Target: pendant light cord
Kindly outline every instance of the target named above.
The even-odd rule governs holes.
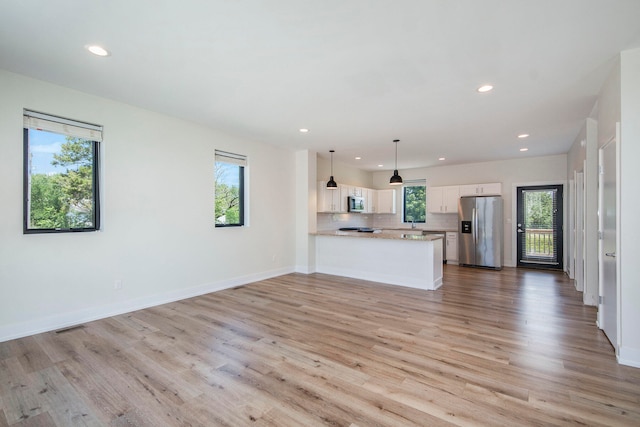
[[[395,146],[395,168],[393,169],[397,170],[398,169],[397,166],[397,146],[398,140],[394,140]]]
[[[331,150],[331,174],[329,175],[333,176],[333,150]]]

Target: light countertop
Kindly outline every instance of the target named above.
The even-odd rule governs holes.
[[[381,231],[371,232],[345,231],[334,230],[320,231],[311,234],[321,236],[337,236],[361,238],[371,238],[380,239],[401,240],[428,241],[442,239],[446,236],[443,234],[428,234],[430,235],[415,234],[416,230],[406,229],[410,232],[402,232],[405,230],[399,230],[397,232],[379,232]]]

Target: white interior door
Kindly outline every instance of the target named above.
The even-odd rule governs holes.
[[[574,252],[575,260],[575,285],[577,290],[583,292],[584,290],[584,272],[585,268],[584,263],[585,254],[584,249],[584,180],[584,172],[577,172],[575,178],[576,185],[575,220],[576,233],[575,238],[575,248]]]
[[[569,256],[565,258],[567,261],[567,271],[570,279],[575,279],[575,236],[576,232],[575,223],[575,194],[576,190],[575,181],[575,171],[574,174],[574,178],[569,180],[569,217],[568,215],[569,223],[569,243],[567,252]]]
[[[601,235],[600,244],[600,300],[598,318],[601,326],[614,348],[617,355],[618,352],[618,311],[617,302],[618,298],[617,283],[617,268],[616,255],[617,239],[616,235],[617,229],[617,210],[616,186],[617,182],[616,151],[616,139],[613,139],[600,149],[599,157],[600,165],[599,208],[599,218]]]

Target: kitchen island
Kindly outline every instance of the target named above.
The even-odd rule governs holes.
[[[442,286],[443,268],[442,249],[443,235],[425,235],[399,231],[395,233],[369,233],[353,231],[320,231],[315,233],[316,247],[316,268],[317,272],[428,290],[434,290]]]

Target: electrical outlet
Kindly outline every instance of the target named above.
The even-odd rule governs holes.
[[[123,283],[121,279],[118,279],[114,281],[114,289],[117,290],[121,290],[123,286]]]

